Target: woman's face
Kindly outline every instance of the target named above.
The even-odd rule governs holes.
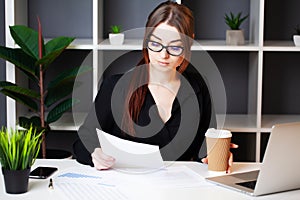
[[[181,39],[180,34],[176,28],[165,23],[160,23],[154,30],[152,34],[151,34],[147,43],[148,51],[150,62],[150,66],[158,69],[163,71],[174,70],[181,64],[184,58],[183,44]]]

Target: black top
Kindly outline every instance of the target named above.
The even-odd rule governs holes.
[[[101,85],[93,106],[83,124],[79,129],[78,133],[81,140],[77,140],[73,146],[75,156],[78,162],[85,164],[93,165],[90,154],[95,148],[100,146],[96,133],[96,127],[104,131],[115,136],[132,141],[156,145],[160,147],[161,154],[164,160],[180,160],[185,161],[194,160],[198,160],[198,154],[201,146],[204,139],[204,135],[209,126],[211,117],[211,101],[209,91],[202,77],[192,66],[188,66],[181,78],[181,84],[172,106],[171,115],[170,119],[165,123],[161,120],[154,100],[150,91],[148,90],[138,118],[135,136],[131,136],[122,132],[119,125],[122,118],[124,101],[126,94],[125,89],[128,82],[122,75],[114,75],[104,80]]]

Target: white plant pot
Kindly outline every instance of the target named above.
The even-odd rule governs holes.
[[[300,46],[300,35],[295,35],[294,34],[293,39],[295,46]]]
[[[226,33],[226,45],[241,45],[245,44],[244,33],[244,31],[242,30],[227,30]]]
[[[124,40],[124,33],[119,33],[117,34],[113,33],[109,33],[109,38],[110,44],[115,45],[119,45],[123,44]]]

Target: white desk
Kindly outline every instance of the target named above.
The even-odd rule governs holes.
[[[218,186],[216,187],[191,188],[167,189],[157,189],[154,191],[148,188],[141,188],[138,186],[134,189],[135,195],[134,199],[142,200],[146,199],[157,200],[163,199],[172,200],[180,199],[197,200],[213,199],[214,200],[235,200],[233,199],[242,200],[256,199],[261,200],[282,200],[286,199],[291,200],[300,200],[300,190],[296,190],[292,191],[274,194],[257,197],[253,197]],[[27,193],[16,195],[7,194],[4,187],[3,176],[0,174],[0,199],[3,200],[17,199],[28,200],[58,200],[63,199],[57,190],[52,190],[48,188],[49,178],[45,180],[39,180],[29,179],[29,189]],[[61,170],[71,167],[81,165],[74,160],[46,160],[40,159],[42,160],[36,160],[34,167],[41,165],[46,166],[53,166],[57,167]],[[203,176],[206,177],[216,175],[212,172],[207,172],[207,165],[193,162],[177,162],[173,165],[184,165]],[[233,173],[257,169],[259,168],[259,164],[255,163],[234,163],[233,169]]]

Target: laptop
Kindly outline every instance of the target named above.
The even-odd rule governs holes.
[[[300,175],[299,171],[300,165],[300,122],[295,122],[293,123],[277,124],[273,126],[271,132],[262,164],[259,170],[213,177],[206,178],[207,181],[254,196],[264,195],[274,193],[297,189],[300,189]]]

